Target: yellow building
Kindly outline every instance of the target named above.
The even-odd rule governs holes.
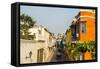
[[[70,58],[70,54],[69,49],[71,46],[71,36],[72,38],[71,33],[71,29],[67,29],[66,34],[66,46],[65,53],[64,53],[67,60]]]
[[[69,46],[71,45],[71,29],[68,29],[66,32],[66,45]]]

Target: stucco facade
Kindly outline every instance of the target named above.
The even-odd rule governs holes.
[[[72,36],[73,41],[79,40],[80,41],[95,41],[95,12],[93,11],[80,11],[76,17],[75,19],[77,20],[73,20],[71,27],[73,34],[73,38]]]
[[[41,26],[37,26],[35,27],[34,27],[30,29],[29,30],[30,34],[28,35],[34,35],[35,33],[35,39],[33,40],[27,40],[21,39],[20,42],[20,53],[21,51],[20,58],[21,62],[19,63],[36,63],[49,62],[52,58],[54,51],[53,43],[52,45],[54,39],[51,33],[45,28]]]

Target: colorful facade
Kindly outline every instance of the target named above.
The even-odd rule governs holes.
[[[77,42],[85,44],[83,43],[88,42],[94,42],[95,44],[95,26],[96,28],[95,23],[95,11],[93,10],[81,10],[78,14],[78,16],[77,14],[75,18],[72,22],[72,26],[71,24],[70,29],[69,28],[66,32],[66,40],[67,48],[70,43],[72,47],[77,48]],[[83,53],[84,57],[83,55],[82,60],[92,60],[93,59],[92,56],[91,51],[90,53],[87,49],[87,51]],[[73,45],[75,46],[72,46]]]
[[[80,11],[79,13],[73,21],[71,26],[72,34],[72,41],[74,41],[78,40],[83,42],[86,41],[95,41],[95,12],[93,11]]]

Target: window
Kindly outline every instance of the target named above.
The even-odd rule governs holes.
[[[86,24],[84,23],[82,23],[82,33],[85,33],[86,31]]]
[[[38,63],[43,62],[43,48],[41,49],[39,49],[37,55],[37,62],[40,62]]]

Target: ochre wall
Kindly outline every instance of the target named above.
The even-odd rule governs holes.
[[[95,41],[95,20],[94,13],[89,12],[91,13],[87,12],[82,12],[84,13],[81,12],[80,16],[88,16],[90,17],[81,17],[80,20],[81,22],[81,20],[85,20],[86,22],[85,21],[86,25],[86,32],[84,33],[82,33],[82,23],[80,23],[80,41]]]
[[[89,11],[80,11],[80,15],[83,16],[91,16],[95,17],[95,12]]]
[[[66,43],[68,45],[66,46],[71,45],[71,30],[68,30],[66,33]]]
[[[84,55],[84,60],[92,60],[92,57],[91,52],[85,52]]]

